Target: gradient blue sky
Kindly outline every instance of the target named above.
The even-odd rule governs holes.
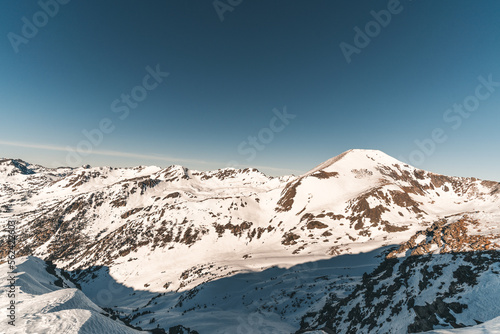
[[[386,9],[389,1],[288,1],[244,0],[220,20],[211,0],[185,1],[73,1],[59,7],[59,12],[16,52],[9,41],[8,33],[22,34],[23,16],[30,21],[41,8],[37,1],[10,1],[3,4],[0,14],[1,55],[0,78],[0,156],[21,158],[30,162],[53,166],[67,163],[67,147],[75,148],[85,138],[81,131],[97,128],[102,118],[110,118],[115,127],[89,155],[82,157],[82,163],[117,166],[181,164],[193,169],[217,169],[235,161],[241,166],[255,166],[272,175],[305,172],[321,162],[351,148],[379,149],[394,157],[408,161],[417,148],[415,141],[431,138],[432,129],[441,128],[448,140],[436,144],[433,154],[425,154],[417,167],[448,175],[471,176],[500,181],[500,86],[496,88],[456,130],[442,118],[446,110],[475,93],[479,75],[500,82],[500,1],[488,1],[400,1],[401,12],[392,16],[391,22],[347,63],[338,44],[342,42],[354,44],[355,27],[364,28],[373,18],[369,12]],[[147,66],[157,66],[171,74],[122,120],[110,107],[113,101],[142,83]],[[267,127],[274,116],[272,109],[285,107],[295,118],[252,158],[244,142]]]

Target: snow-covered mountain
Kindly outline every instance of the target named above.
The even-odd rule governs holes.
[[[500,309],[490,305],[488,313],[480,310],[486,304],[469,300],[482,294],[492,299],[500,281],[496,274],[495,260],[500,241],[500,183],[491,181],[444,176],[414,168],[379,151],[367,150],[350,150],[299,176],[269,177],[254,169],[224,169],[207,172],[190,170],[181,166],[120,168],[92,167],[50,169],[13,159],[0,160],[0,224],[5,227],[8,221],[15,221],[18,238],[18,256],[51,261],[81,287],[83,295],[115,318],[142,329],[168,329],[180,325],[202,333],[289,333],[316,330],[345,333],[395,333],[473,325],[500,316]],[[469,265],[477,279],[490,283],[463,287],[460,274]],[[0,255],[4,260],[8,252],[7,230],[2,228]],[[458,270],[458,289],[451,279]],[[422,288],[418,283],[423,279],[427,282]]]
[[[495,223],[473,219],[468,216],[454,216],[437,222],[425,230],[418,232],[396,249],[388,253],[385,258],[375,270],[363,276],[362,283],[347,297],[339,301],[334,291],[330,296],[324,307],[318,312],[311,312],[303,319],[302,328],[324,328],[334,333],[416,333],[437,328],[457,328],[477,325],[497,317],[500,313],[500,242],[500,227]],[[495,220],[499,221],[500,215]]]
[[[88,299],[76,285],[61,274],[60,270],[37,258],[31,257],[23,257],[17,264],[17,278],[16,283],[17,289],[15,298],[18,318],[13,321],[15,325],[9,325],[3,318],[0,327],[0,333],[17,333],[21,334],[34,333],[98,333],[134,334],[140,332],[128,327],[118,321],[112,320],[109,314]],[[6,286],[0,286],[0,299],[3,305],[9,305],[8,290]],[[2,282],[7,282],[9,269],[6,262],[0,266],[0,278]]]

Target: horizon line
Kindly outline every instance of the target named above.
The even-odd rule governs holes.
[[[168,162],[172,163],[172,165],[177,165],[176,161],[186,163],[209,165],[219,165],[219,163],[195,159],[173,157],[153,155],[110,150],[93,150],[89,155],[95,154],[96,155],[115,157],[143,159],[156,160]],[[32,148],[52,151],[67,152],[72,152],[69,149],[61,146],[41,144],[34,144],[18,142],[6,141],[0,140],[0,145],[15,147]],[[301,174],[305,172],[293,169],[258,165],[254,166],[248,166],[237,163],[235,166],[246,168],[267,169],[267,170],[278,171],[297,172]],[[78,168],[63,164],[57,161],[54,161],[54,167],[49,167],[52,168],[63,167]],[[233,166],[226,166],[217,169],[231,168]]]

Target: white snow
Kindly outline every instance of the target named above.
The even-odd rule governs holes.
[[[44,262],[34,257],[17,258],[16,290],[14,298],[9,298],[8,293],[7,279],[9,270],[6,263],[0,265],[0,303],[2,307],[2,313],[7,313],[5,305],[10,305],[11,300],[15,301],[15,327],[9,324],[4,314],[0,323],[0,333],[39,334],[59,334],[63,333],[72,334],[119,333],[128,334],[141,333],[105,316],[105,312],[86,297],[81,291],[74,287],[63,289],[53,284],[56,278],[46,271]]]

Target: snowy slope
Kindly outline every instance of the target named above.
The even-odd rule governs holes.
[[[454,329],[444,329],[426,332],[426,333],[431,334],[486,334],[484,333],[492,334],[496,334],[500,333],[500,317],[497,317],[482,324],[466,328]]]
[[[299,176],[269,177],[254,169],[224,169],[205,172],[174,165],[166,168],[141,166],[130,168],[92,167],[50,169],[11,159],[0,160],[0,227],[10,220],[16,222],[20,255],[32,255],[48,260],[69,271],[80,283],[85,294],[98,306],[109,308],[143,328],[171,326],[176,319],[196,329],[205,328],[216,333],[217,322],[209,324],[219,317],[226,319],[225,327],[235,329],[241,324],[234,319],[272,307],[265,300],[268,287],[277,282],[283,291],[299,290],[306,301],[278,303],[264,322],[273,328],[299,329],[300,321],[307,312],[320,310],[327,299],[326,288],[338,290],[338,299],[349,294],[341,286],[356,286],[363,274],[350,267],[342,275],[326,269],[315,277],[306,275],[307,286],[318,277],[327,277],[305,294],[294,276],[300,265],[318,264],[333,258],[378,253],[390,246],[404,243],[439,220],[449,216],[468,214],[478,219],[483,227],[479,234],[498,234],[499,184],[495,182],[444,176],[413,168],[379,151],[367,150],[350,150]],[[216,303],[222,308],[216,312],[205,300],[214,299],[219,284],[233,284],[236,290]],[[236,283],[246,275],[262,281],[252,292]],[[384,259],[372,257],[362,270],[369,272]],[[3,259],[8,251],[6,243],[0,243],[0,255]],[[163,304],[159,309],[146,304],[155,296],[153,303]],[[249,306],[245,298],[263,300]],[[179,301],[192,295],[189,302],[178,305]],[[1,228],[0,239],[5,241],[6,231]],[[340,276],[349,275],[349,283],[343,282]],[[208,306],[205,315],[197,307]],[[123,293],[115,293],[114,287],[120,287]],[[153,313],[141,314],[146,309]]]
[[[347,297],[341,300],[328,301],[319,312],[312,312],[303,318],[302,329],[326,328],[335,333],[416,333],[439,328],[454,328],[472,326],[485,322],[500,315],[500,234],[498,229],[491,233],[486,234],[482,232],[493,224],[486,222],[481,222],[471,216],[462,216],[439,221],[424,231],[418,232],[395,250],[388,253],[385,260],[372,272],[364,276],[360,285]],[[498,223],[499,216],[493,217]]]
[[[56,334],[65,333],[83,334],[108,333],[124,334],[145,333],[130,328],[121,323],[106,316],[107,313],[92,302],[56,269],[55,275],[48,272],[46,262],[33,257],[17,258],[18,263],[16,279],[16,295],[14,299],[16,303],[16,318],[13,326],[3,319],[0,323],[0,333],[18,333],[23,334],[27,333],[38,334],[52,333]],[[7,294],[7,275],[8,269],[6,264],[1,264],[0,269],[0,304],[9,305],[10,299]]]

